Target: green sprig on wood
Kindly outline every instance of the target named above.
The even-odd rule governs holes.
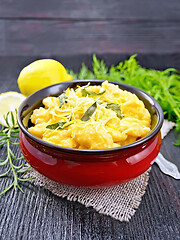
[[[12,112],[8,112],[5,118],[6,123],[6,127],[3,126],[0,131],[0,147],[6,147],[6,159],[4,160],[0,160],[0,165],[1,167],[6,165],[8,167],[7,168],[4,173],[0,173],[0,178],[6,177],[9,173],[12,173],[13,177],[13,181],[7,188],[3,190],[0,194],[1,195],[5,193],[9,190],[14,187],[15,191],[18,188],[23,192],[22,188],[20,187],[19,182],[23,182],[28,181],[33,179],[35,178],[26,178],[26,179],[19,177],[19,175],[24,173],[30,169],[28,167],[26,170],[22,171],[20,170],[23,168],[25,160],[23,156],[19,157],[16,157],[14,152],[12,148],[13,145],[19,145],[18,139],[19,137],[19,127],[17,123],[16,116],[14,116]]]

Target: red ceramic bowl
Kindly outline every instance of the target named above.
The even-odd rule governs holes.
[[[50,179],[63,184],[85,187],[104,187],[111,186],[123,183],[133,179],[145,172],[153,163],[160,150],[161,140],[160,130],[163,122],[163,112],[158,102],[148,94],[141,90],[131,86],[115,82],[111,82],[118,85],[121,89],[129,91],[136,94],[144,103],[151,115],[152,125],[152,132],[144,138],[131,144],[124,146],[111,149],[96,150],[76,149],[62,147],[48,143],[32,135],[27,129],[30,123],[29,119],[34,109],[42,106],[42,99],[48,96],[58,96],[68,87],[73,88],[78,85],[82,86],[90,82],[92,86],[100,84],[104,81],[98,80],[76,80],[57,84],[47,87],[36,92],[26,98],[19,108],[17,116],[19,126],[21,131],[19,136],[20,146],[23,154],[28,163],[37,171]]]

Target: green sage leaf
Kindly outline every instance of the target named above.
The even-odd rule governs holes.
[[[83,115],[81,119],[83,121],[88,121],[95,111],[96,111],[97,107],[97,103],[95,101],[86,111]]]
[[[107,90],[101,91],[103,92],[98,93],[91,91],[88,92],[84,87],[81,91],[82,95],[86,97],[87,96],[95,96],[104,94],[106,91]]]
[[[121,110],[120,105],[112,103],[107,103],[106,108],[109,109],[110,109],[116,112],[118,117],[121,118],[123,117]]]
[[[63,129],[63,125],[67,123],[65,122],[57,122],[57,123],[49,125],[46,126],[46,128],[54,130],[57,129],[55,130]]]

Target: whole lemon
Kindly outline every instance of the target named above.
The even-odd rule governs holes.
[[[51,59],[42,59],[34,62],[30,64],[24,68],[21,71],[17,81],[20,90],[23,95],[28,96],[34,92],[38,90],[47,86],[65,81],[68,81],[73,79],[73,77],[66,72],[66,70],[62,64],[55,60]]]

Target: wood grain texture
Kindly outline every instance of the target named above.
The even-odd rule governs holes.
[[[60,21],[54,20],[50,21],[44,20],[28,20],[24,21],[18,20],[0,20],[0,28],[1,32],[0,39],[0,56],[18,56],[34,56],[41,55],[42,57],[54,55],[59,55],[63,56],[79,54],[90,54],[95,53],[100,54],[105,53],[118,54],[149,53],[180,53],[180,40],[179,21],[169,22],[155,22],[151,21],[143,22],[140,21],[124,22],[116,20],[108,21],[93,21],[89,22],[79,21]]]
[[[9,18],[34,19],[75,19],[79,20],[108,19],[116,19],[136,21],[137,20],[159,20],[163,21],[180,19],[180,13],[179,15],[180,7],[179,0],[166,1],[162,0],[153,0],[149,1],[139,0],[134,1],[132,0],[125,0],[121,1],[115,0],[111,1],[105,0],[85,0],[87,1],[79,0],[65,0],[39,1],[33,0],[29,1],[17,0],[1,0],[0,13],[0,18]]]
[[[165,240],[180,239],[180,228],[179,224],[180,218],[180,197],[179,193],[180,181],[175,180],[161,173],[157,166],[153,165],[148,186],[146,192],[136,213],[129,223],[118,221],[98,213],[91,208],[87,208],[80,204],[75,202],[70,202],[65,199],[59,198],[43,188],[34,186],[28,183],[24,183],[23,186],[25,193],[10,191],[6,195],[0,196],[0,240],[33,240],[45,239],[52,240],[56,239],[69,240],[102,240],[115,240],[120,239],[127,240],[131,239],[142,240]],[[16,79],[22,67],[31,61],[39,57],[0,57],[0,91],[18,90]],[[167,65],[174,66],[179,58],[179,55],[164,55],[160,56],[156,55],[140,55],[138,60],[151,69],[155,65],[165,69]],[[177,137],[172,131],[163,141],[161,151],[167,158],[173,162],[180,168],[180,163],[179,159],[180,153],[180,149],[171,144],[176,141]],[[81,56],[76,56],[66,57],[56,56],[57,59],[62,59],[69,67],[73,66],[77,69],[79,68],[82,60]],[[104,55],[100,56],[107,59],[108,65],[120,58],[124,58],[127,56],[114,56]],[[6,187],[12,180],[11,178],[0,179],[0,191]],[[91,60],[89,55],[84,55],[83,60],[89,65]],[[5,149],[0,149],[0,158],[5,157]],[[156,59],[160,62],[155,64]]]
[[[98,57],[104,59],[108,66],[128,58],[130,54],[138,53],[138,60],[141,65],[148,68],[163,69],[170,67],[180,69],[180,0],[169,1],[159,0],[146,1],[142,0],[109,1],[105,0],[60,0],[43,1],[5,0],[0,0],[0,93],[11,90],[18,91],[17,78],[22,68],[35,60],[43,58],[53,58],[61,62],[69,69],[79,70],[82,62],[91,68],[92,53],[96,53]],[[165,240],[180,239],[180,194],[179,190],[180,182],[162,174],[155,164],[150,174],[150,179],[146,192],[136,213],[129,223],[121,222],[98,213],[91,208],[87,208],[78,203],[59,198],[43,188],[36,187],[28,183],[23,183],[24,195],[19,192],[10,191],[6,195],[0,196],[0,240],[52,240],[56,239],[69,240],[102,240],[122,240]],[[176,164],[180,170],[180,149],[172,145],[178,137],[172,131],[163,141],[161,150],[164,156]],[[11,178],[0,179],[0,192],[13,180]],[[5,149],[0,149],[0,159],[6,156]]]
[[[64,0],[60,1],[56,0],[50,1],[38,1],[33,0],[29,2],[21,0],[1,0],[0,7],[0,55],[7,56],[19,55],[24,56],[35,56],[39,55],[44,56],[59,55],[63,56],[75,54],[90,54],[94,53],[101,54],[108,53],[115,54],[152,53],[179,53],[180,45],[180,33],[179,29],[180,23],[180,0],[175,0],[170,1],[158,0],[147,1],[139,0],[134,1],[132,0],[121,1],[115,0],[112,1],[102,0],[97,1],[93,0],[82,1],[84,0]]]

